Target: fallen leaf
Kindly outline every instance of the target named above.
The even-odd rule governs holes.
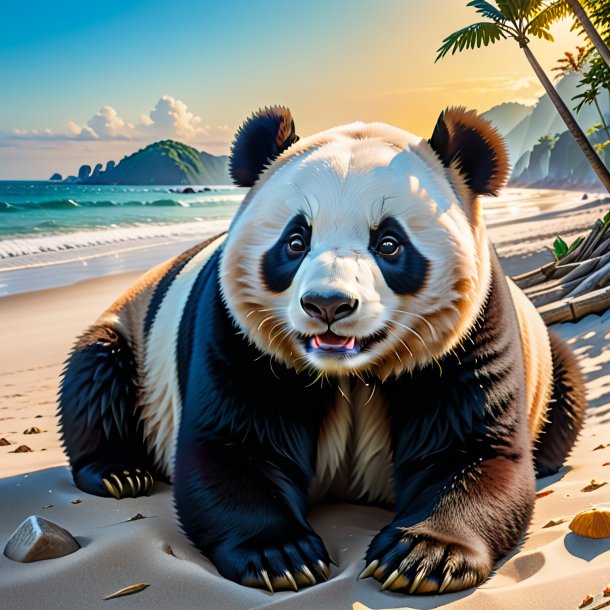
[[[604,449],[608,447],[610,447],[610,443],[606,444],[601,444],[594,448],[593,451]]]
[[[537,493],[536,496],[537,499],[542,498],[551,494],[555,491],[553,490],[546,490]]]
[[[606,485],[608,483],[606,482],[597,483],[596,480],[591,480],[591,483],[579,491],[584,492],[589,492],[594,491]]]
[[[119,590],[114,593],[107,596],[102,599],[108,600],[124,596],[133,594],[141,591],[145,589],[151,585],[144,583],[139,583],[124,588]]]
[[[565,522],[567,520],[565,519],[560,519],[556,520],[552,520],[543,526],[543,528],[548,528],[556,526],[561,524]]]
[[[604,588],[603,593],[604,597],[610,596],[610,584],[609,584]]]
[[[582,608],[588,605],[592,602],[594,598],[591,594],[587,595],[586,596],[578,607],[578,608]]]
[[[602,464],[602,466],[609,466],[610,464],[610,462],[605,462],[607,463]]]
[[[136,513],[136,514],[129,518],[126,522],[136,521],[137,520],[143,519],[147,518],[145,517],[140,513]]]

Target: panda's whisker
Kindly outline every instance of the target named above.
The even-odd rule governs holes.
[[[410,312],[402,310],[395,309],[391,310],[397,313],[400,313],[415,317],[422,320],[428,327],[431,333],[432,337],[436,340],[438,339],[438,335],[431,323],[423,316]]]
[[[261,329],[267,321],[274,319],[275,317],[276,316],[272,315],[270,316],[269,316],[260,322],[257,328],[258,331],[262,330]]]
[[[433,356],[432,355],[426,343],[422,337],[417,332],[407,325],[394,321],[394,323],[415,335],[421,342],[431,356]]]

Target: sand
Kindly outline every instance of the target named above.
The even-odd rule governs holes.
[[[87,495],[74,486],[61,447],[56,416],[55,396],[62,363],[75,337],[133,282],[139,273],[129,272],[79,282],[75,285],[0,297],[0,436],[12,444],[0,448],[0,548],[25,517],[36,513],[68,529],[82,544],[81,550],[66,557],[22,565],[0,555],[0,607],[13,608],[260,608],[395,608],[518,609],[576,609],[587,593],[597,596],[588,609],[602,603],[601,592],[610,580],[610,539],[592,540],[578,537],[567,529],[573,515],[592,505],[610,507],[610,485],[588,492],[580,491],[593,480],[610,481],[610,440],[610,313],[555,327],[578,354],[586,374],[589,406],[585,429],[561,473],[538,481],[538,491],[553,492],[539,498],[527,536],[482,586],[461,593],[428,597],[381,593],[376,580],[357,581],[366,547],[377,531],[391,519],[391,513],[377,508],[336,505],[313,508],[309,519],[337,562],[329,582],[297,593],[269,593],[240,586],[221,578],[212,564],[192,547],[180,531],[173,515],[170,486],[157,484],[151,497],[118,501]],[[581,201],[582,193],[512,190],[487,204],[489,229],[506,270],[514,275],[550,260],[549,246],[555,234],[575,235],[609,207],[597,198]],[[131,596],[104,602],[102,597],[134,583],[147,583],[151,586]],[[33,450],[26,453],[10,453],[22,443]],[[26,436],[23,431],[35,425],[43,432]],[[550,520],[567,520],[553,527],[543,528]],[[138,512],[146,518],[129,521]]]

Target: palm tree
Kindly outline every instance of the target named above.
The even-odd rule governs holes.
[[[565,2],[569,7],[569,8],[581,24],[583,29],[610,70],[610,50],[589,18],[585,10],[578,0],[559,0],[560,3]]]
[[[478,48],[492,44],[501,39],[512,38],[518,43],[544,88],[569,130],[606,190],[610,193],[610,173],[600,158],[533,54],[529,46],[530,36],[534,36],[551,41],[554,39],[547,28],[566,9],[562,1],[547,5],[541,0],[496,0],[497,7],[484,0],[473,0],[466,6],[473,6],[477,13],[489,20],[472,24],[446,37],[438,50],[437,61],[445,56],[449,51],[453,54],[466,48]]]
[[[560,58],[557,63],[558,65],[551,69],[551,72],[558,72],[556,79],[561,77],[570,73],[578,73],[582,72],[587,63],[588,52],[585,46],[576,46],[577,54],[576,55],[568,51],[564,52],[564,57]],[[597,99],[600,92],[597,83],[592,82],[586,91],[572,98],[574,100],[579,99],[581,100],[575,108],[577,114],[585,104],[594,104],[600,117],[601,123],[606,132],[609,140],[610,138],[610,131],[602,112]],[[585,79],[589,78],[589,73],[584,72]]]

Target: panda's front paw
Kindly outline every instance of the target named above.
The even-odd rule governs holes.
[[[271,544],[259,547],[240,545],[229,550],[220,548],[214,555],[213,560],[220,573],[227,578],[247,586],[265,589],[272,592],[283,590],[297,590],[328,580],[330,575],[328,554],[320,538],[313,533],[283,544]]]
[[[482,540],[476,545],[471,541],[454,536],[445,538],[428,533],[418,534],[396,524],[390,524],[374,538],[368,550],[366,559],[367,565],[359,578],[364,578],[372,576],[382,583],[381,589],[413,594],[423,594],[453,592],[475,587],[487,578],[493,565],[489,553]]]
[[[113,497],[118,500],[123,498],[150,495],[154,482],[153,476],[145,468],[121,463],[93,462],[73,471],[74,480],[77,486],[84,491],[100,496]]]

